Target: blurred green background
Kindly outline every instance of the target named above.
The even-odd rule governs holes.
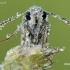
[[[0,0],[0,21],[6,20],[8,18],[15,15],[17,11],[18,12],[24,12],[30,7],[34,5],[36,5],[40,6],[45,10],[49,12],[53,12],[62,16],[62,17],[66,17],[66,18],[70,19],[70,0]],[[49,41],[48,41],[52,47],[59,47],[66,46],[66,47],[65,51],[57,53],[53,58],[53,61],[57,61],[57,60],[59,61],[54,64],[53,63],[53,67],[47,70],[68,70],[70,69],[70,65],[64,65],[64,63],[70,63],[70,27],[62,21],[58,20],[60,19],[54,18],[51,16],[50,15],[49,20],[51,23],[51,28],[50,26],[51,30],[51,34],[49,36]],[[20,44],[20,31],[17,35],[17,37],[15,37],[15,36],[8,40],[8,41],[0,43],[0,63],[3,61],[7,51],[11,48],[16,46]],[[0,29],[0,40],[4,39],[6,38],[6,34],[10,33],[11,34],[14,32],[17,27],[17,25],[21,23],[22,21],[22,17],[19,18],[9,23],[4,27],[2,31]],[[6,2],[5,4],[1,4],[1,2]]]

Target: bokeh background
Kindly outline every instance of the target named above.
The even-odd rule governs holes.
[[[65,17],[69,19],[70,21],[70,0],[0,0],[0,21],[6,20],[8,18],[15,15],[17,11],[18,12],[22,12],[20,13],[24,12],[30,7],[34,5],[40,6],[45,10],[49,12],[53,12],[62,16],[63,17]],[[65,51],[57,53],[53,58],[53,61],[57,61],[58,60],[58,62],[55,62],[57,63],[53,64],[53,67],[47,70],[70,70],[70,65],[63,65],[66,63],[70,63],[70,27],[62,21],[58,20],[60,19],[54,18],[51,16],[49,16],[49,22],[51,22],[51,26],[50,29],[51,27],[51,32],[49,36],[49,41],[48,41],[52,47],[59,47],[66,46]],[[2,61],[3,61],[7,51],[12,48],[20,44],[20,33],[19,31],[16,38],[15,36],[8,40],[8,41],[0,43],[0,63],[2,63]],[[6,34],[10,33],[11,34],[14,32],[17,27],[17,25],[19,25],[22,21],[22,17],[19,18],[7,24],[3,29],[4,30],[0,30],[0,40],[4,39],[6,38]],[[7,2],[3,4],[1,2]]]

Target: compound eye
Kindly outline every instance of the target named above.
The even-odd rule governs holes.
[[[29,20],[31,19],[30,14],[30,12],[26,12],[26,19]]]
[[[47,12],[43,11],[43,16],[42,14],[43,20],[46,19],[46,13]]]

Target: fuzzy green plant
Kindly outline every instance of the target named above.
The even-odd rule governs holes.
[[[42,47],[39,45],[31,47],[29,47],[17,46],[9,50],[6,55],[4,62],[0,65],[0,70],[46,70],[51,67],[53,66],[51,65],[55,62],[52,62],[53,55],[58,52],[61,51],[65,50],[64,49],[64,47],[62,48],[53,48],[47,45],[44,46],[46,47]]]

